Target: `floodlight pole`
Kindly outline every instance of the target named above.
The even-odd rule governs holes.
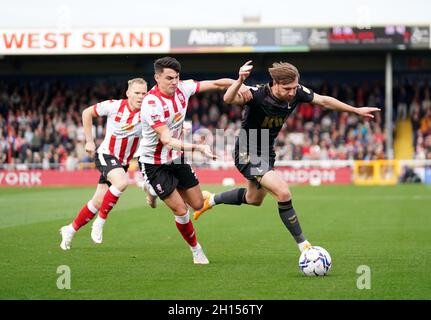
[[[392,116],[393,112],[393,73],[392,56],[391,52],[387,52],[386,56],[385,75],[385,120],[386,126],[385,124],[386,134],[386,159],[393,159],[394,157],[393,144],[393,140],[392,136],[393,128]]]

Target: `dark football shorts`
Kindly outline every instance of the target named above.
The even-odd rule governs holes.
[[[107,176],[110,171],[117,168],[123,168],[126,173],[127,171],[129,166],[128,165],[124,166],[120,164],[119,160],[114,156],[106,154],[100,154],[96,153],[95,159],[95,163],[96,167],[101,173],[101,175],[99,179],[99,184],[106,184],[111,187],[111,183],[107,180]]]
[[[192,169],[190,165],[183,163],[156,164],[140,163],[140,166],[142,174],[147,176],[148,181],[152,186],[159,198],[163,200],[173,193],[176,188],[185,190],[193,187],[199,184],[198,180],[195,173]]]
[[[247,152],[241,152],[235,148],[234,157],[235,166],[246,179],[254,182],[258,189],[262,188],[261,187],[260,182],[260,178],[264,176],[268,171],[273,170],[275,161],[275,157],[271,157],[265,159],[264,157],[260,158],[252,159]]]

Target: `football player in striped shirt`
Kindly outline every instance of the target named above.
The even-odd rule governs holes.
[[[203,198],[197,177],[190,165],[185,163],[183,151],[198,151],[207,159],[215,158],[210,147],[204,144],[185,143],[181,138],[185,116],[187,110],[189,98],[199,92],[219,90],[226,90],[235,80],[224,78],[216,80],[196,81],[192,80],[180,81],[181,64],[175,59],[171,57],[165,57],[156,60],[154,64],[155,78],[157,85],[150,90],[144,99],[141,110],[142,128],[142,138],[138,152],[142,173],[147,176],[148,180],[158,197],[170,208],[174,215],[177,228],[186,242],[190,246],[194,264],[208,264],[209,262],[197,240],[195,229],[189,216],[189,207],[198,210],[203,206]],[[249,92],[245,85],[242,90]]]
[[[60,246],[62,250],[70,250],[73,237],[76,232],[90,221],[98,213],[97,217],[92,226],[91,237],[95,243],[102,243],[103,237],[103,226],[109,214],[128,185],[128,167],[138,147],[142,131],[141,127],[140,110],[142,102],[147,91],[147,82],[141,78],[136,78],[128,81],[128,88],[126,93],[127,99],[113,100],[107,100],[86,108],[82,114],[83,124],[86,140],[85,149],[91,156],[95,156],[95,165],[101,173],[96,190],[91,200],[85,204],[71,224],[64,226],[60,229],[62,240]],[[107,116],[106,134],[102,143],[96,151],[92,129],[93,118]]]

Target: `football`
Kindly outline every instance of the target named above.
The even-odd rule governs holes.
[[[299,259],[299,267],[302,273],[307,276],[325,276],[329,271],[331,267],[332,263],[331,258],[327,250],[321,247],[317,246],[311,246],[302,252]]]

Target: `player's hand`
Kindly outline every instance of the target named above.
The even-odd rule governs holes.
[[[380,112],[381,109],[380,108],[372,107],[359,107],[361,108],[357,108],[356,113],[361,116],[369,118],[374,118],[374,116],[372,113],[376,112]]]
[[[243,82],[245,81],[245,80],[250,74],[253,68],[253,65],[249,65],[252,63],[252,60],[248,60],[239,70],[239,80]]]
[[[85,143],[85,151],[92,157],[94,156],[96,148],[95,143],[92,141]]]
[[[210,147],[210,146],[202,144],[200,145],[199,146],[199,150],[202,154],[203,155],[207,158],[214,160],[216,160],[218,157],[214,154],[213,153]]]

